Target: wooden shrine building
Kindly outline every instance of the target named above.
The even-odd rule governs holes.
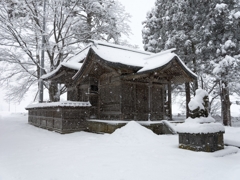
[[[161,52],[156,54],[98,41],[93,41],[75,56],[67,61],[61,63],[57,69],[43,76],[42,79],[46,81],[50,81],[64,85],[64,88],[67,94],[67,101],[48,103],[31,104],[25,109],[29,110],[29,123],[41,127],[63,133],[88,129],[87,121],[92,119],[99,120],[119,120],[128,121],[132,120],[145,121],[149,120],[153,121],[166,119],[167,117],[171,117],[171,92],[171,84],[180,84],[196,80],[197,76],[190,70],[185,65],[176,54],[169,50]]]

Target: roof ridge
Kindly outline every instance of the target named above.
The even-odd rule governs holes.
[[[113,48],[124,50],[138,53],[149,55],[153,54],[153,53],[145,51],[139,50],[136,49],[136,50],[132,48],[123,46],[121,45],[114,44],[107,42],[103,42],[96,40],[89,39],[89,41],[94,43],[96,46],[99,45],[100,45]]]
[[[71,60],[71,59],[79,54],[88,48],[92,46],[92,43],[90,43],[87,45],[78,52],[71,57],[66,60],[65,62],[67,62]]]
[[[153,54],[148,57],[144,58],[144,60],[150,59],[158,56],[161,55],[169,53],[173,53],[171,52],[176,51],[176,48],[170,48],[172,49],[165,50],[155,54]]]

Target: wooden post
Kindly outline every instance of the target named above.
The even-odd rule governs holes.
[[[171,82],[169,82],[168,85],[168,105],[169,113],[168,111],[169,115],[169,119],[172,120],[172,93]]]
[[[167,116],[166,108],[167,94],[167,89],[166,85],[163,86],[162,97],[162,110],[163,114],[162,119],[165,119],[165,116]]]
[[[134,116],[134,120],[137,120],[137,116],[136,113],[137,115],[136,109],[137,111],[137,102],[136,91],[137,87],[136,89],[136,84],[133,84],[133,98],[134,104],[133,102],[134,108],[133,107]]]
[[[148,117],[149,122],[151,120],[152,106],[152,81],[150,81],[148,85],[148,112],[149,110]]]
[[[188,118],[190,113],[189,112],[188,104],[190,101],[190,86],[189,82],[186,82],[185,85],[186,99],[186,118]]]

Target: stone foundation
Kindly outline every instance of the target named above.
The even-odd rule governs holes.
[[[90,120],[87,122],[88,130],[89,132],[100,133],[112,133],[117,129],[122,127],[126,125],[129,121],[120,121],[108,120],[110,121],[104,120]],[[175,131],[171,129],[172,128],[168,126],[168,124],[163,121],[156,122],[152,121],[153,122],[143,121],[137,121],[138,123],[147,128],[151,130],[156,134],[160,135],[161,134],[175,134]]]

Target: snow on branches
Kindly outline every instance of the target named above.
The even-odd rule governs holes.
[[[21,78],[17,85],[15,82],[16,89],[13,93],[13,96],[19,94],[18,91],[27,92],[32,85],[36,87],[40,74],[40,60],[43,55],[42,50],[45,50],[45,72],[52,71],[57,68],[60,63],[77,53],[81,49],[82,45],[86,43],[88,39],[95,39],[115,42],[118,43],[122,35],[127,35],[131,32],[128,24],[130,16],[125,10],[123,5],[116,0],[55,0],[44,1],[34,0],[29,1],[21,0],[13,0],[9,1],[0,1],[0,51],[5,54],[0,60],[9,66],[0,77],[0,83],[4,82],[7,78],[9,82]],[[51,89],[48,84],[44,84],[46,88]],[[18,100],[21,100],[22,94]],[[46,7],[44,11],[44,4]]]

